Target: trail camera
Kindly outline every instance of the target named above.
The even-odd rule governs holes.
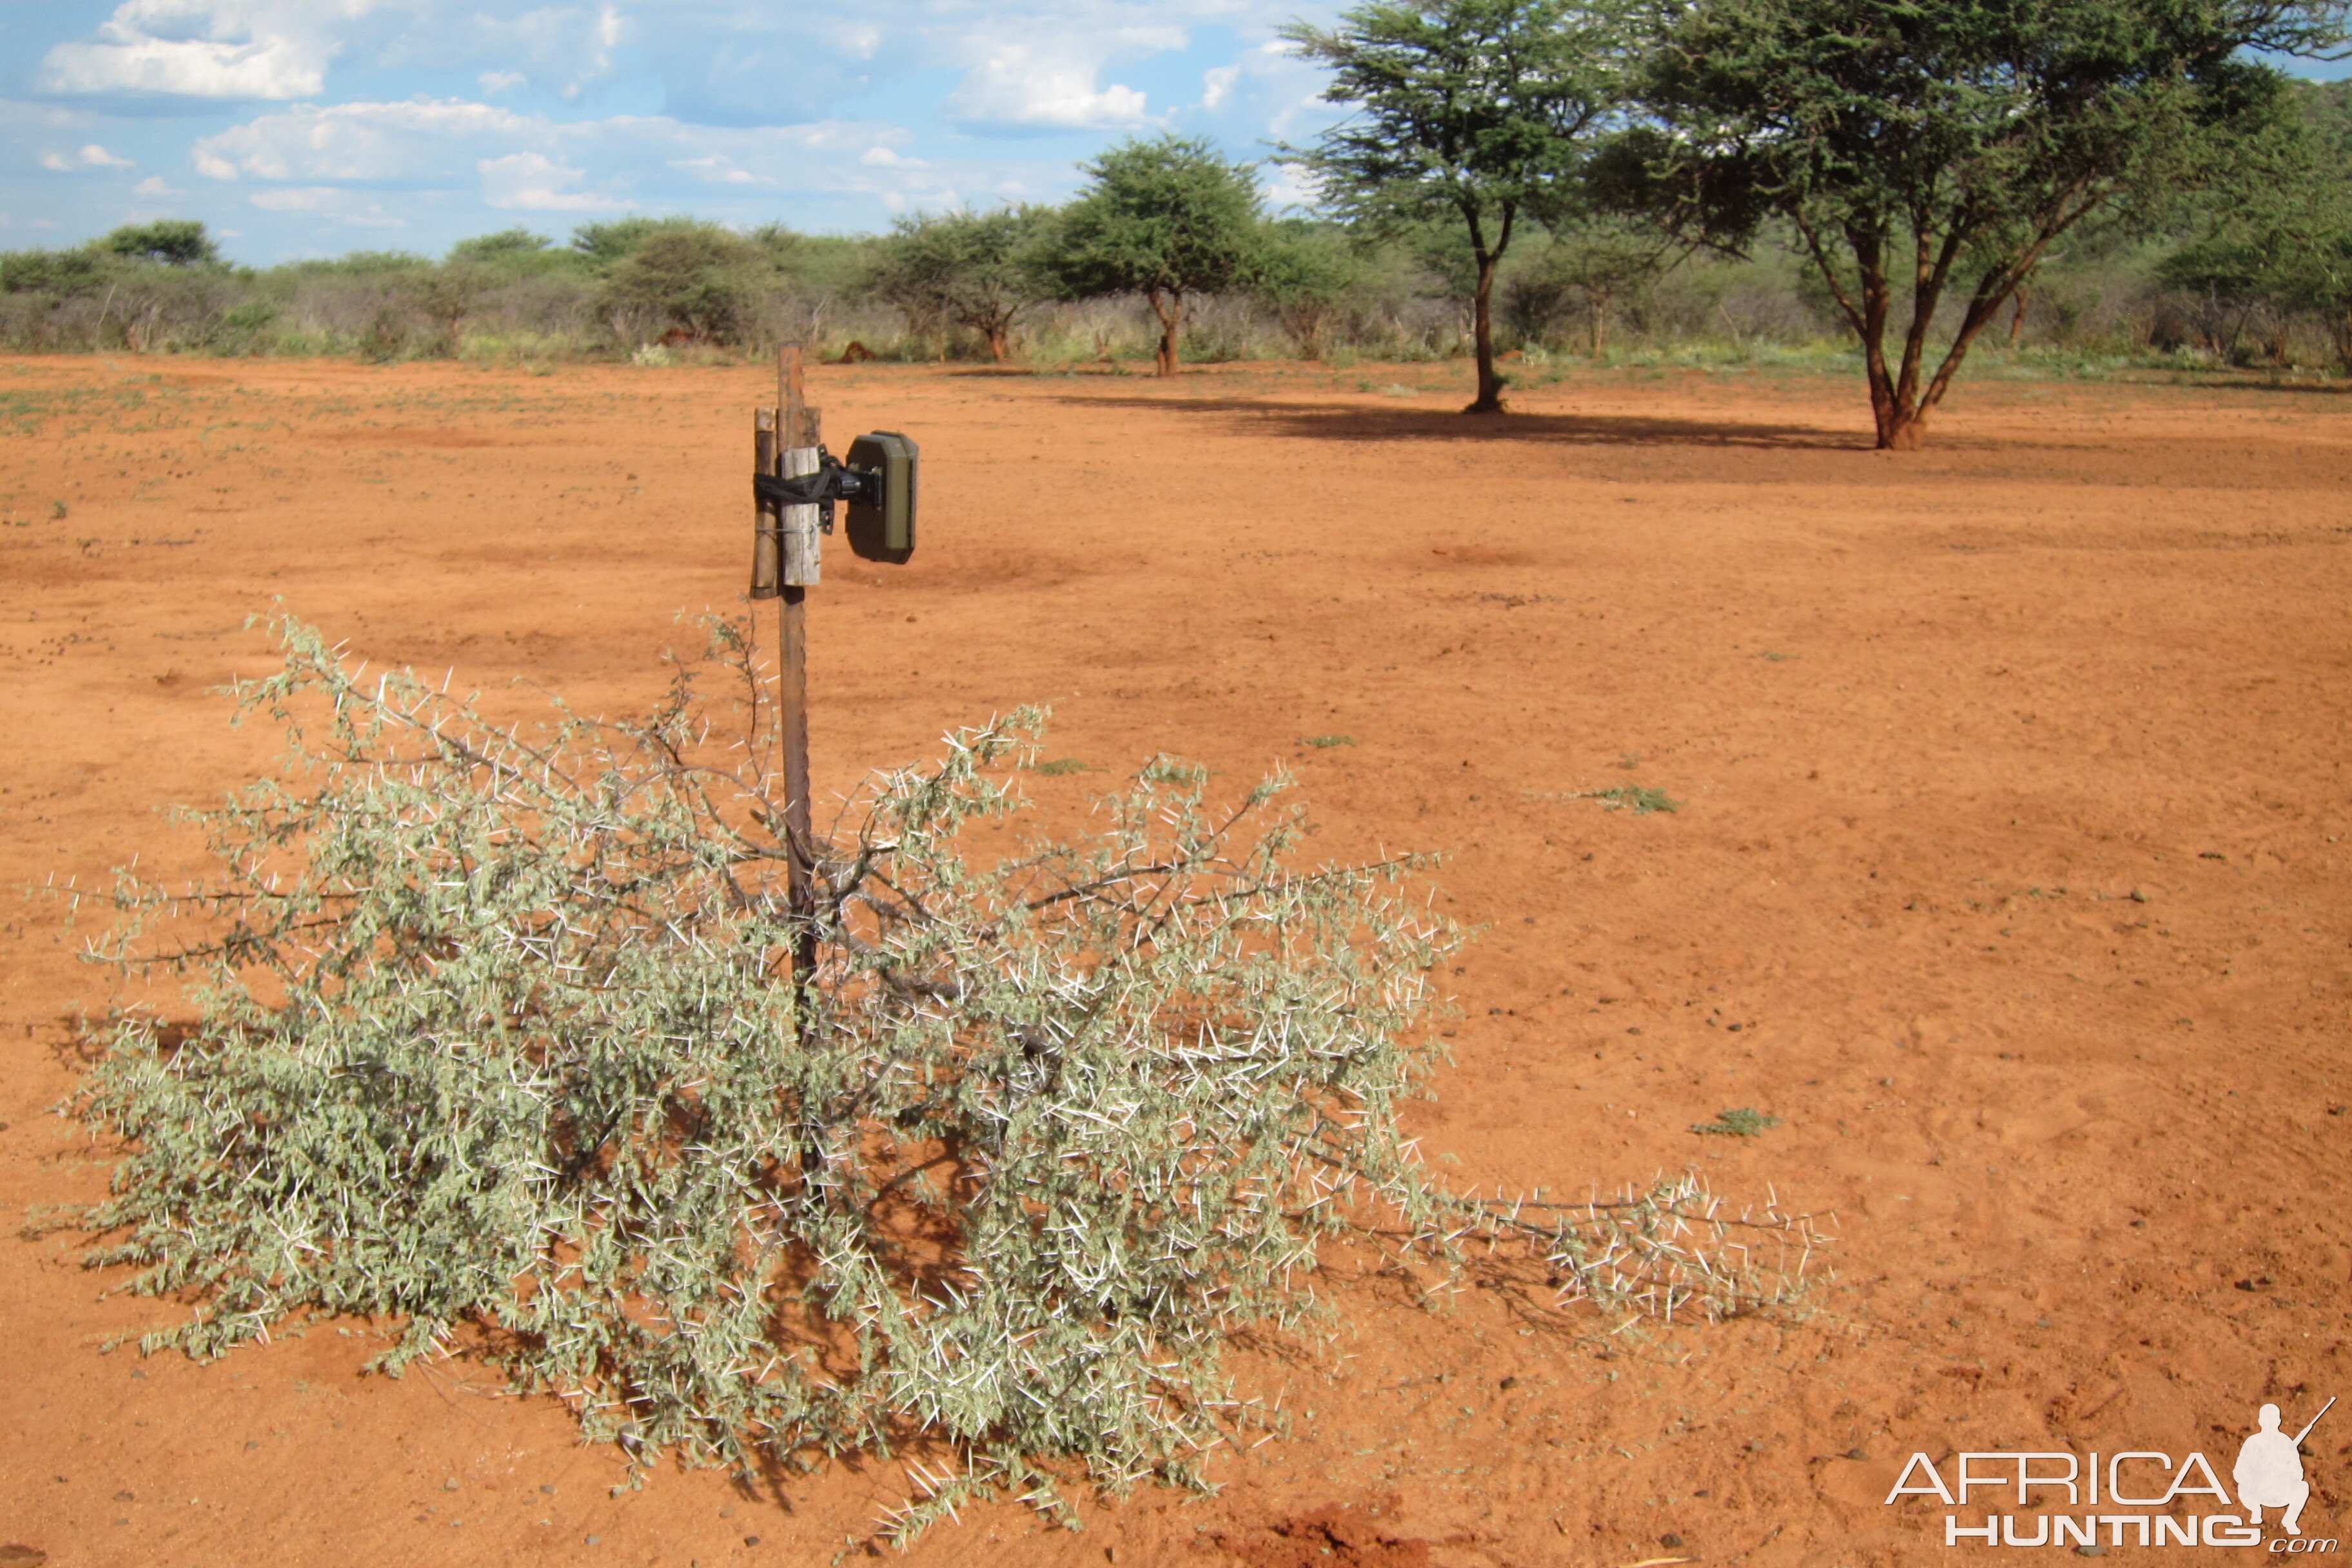
[[[898,433],[878,432],[860,436],[851,443],[845,466],[860,479],[856,490],[845,496],[848,503],[846,532],[853,550],[860,558],[899,563],[908,561],[914,549],[917,500],[918,447],[913,440]]]
[[[766,472],[754,473],[755,496],[763,508],[817,507],[817,524],[823,532],[832,532],[835,502],[848,502],[848,538],[854,552],[862,558],[896,563],[908,562],[914,550],[918,485],[918,444],[900,433],[877,432],[856,437],[844,462],[819,446],[815,470],[788,477]],[[776,552],[768,542],[755,542],[753,597],[763,597],[773,592]],[[757,541],[765,542],[781,531],[777,525],[762,522]]]

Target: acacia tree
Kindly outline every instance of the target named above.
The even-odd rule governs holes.
[[[2211,203],[2199,215],[2188,242],[2163,263],[2158,274],[2169,284],[2238,302],[2246,314],[2258,305],[2316,315],[2327,325],[2340,365],[2352,370],[2352,97],[2305,83],[2298,89],[2304,113],[2253,146],[2229,184],[2230,200]]]
[[[1358,114],[1325,133],[1313,149],[1285,151],[1314,181],[1324,202],[1342,216],[1385,230],[1438,219],[1463,225],[1474,260],[1473,315],[1478,387],[1467,414],[1502,411],[1502,381],[1495,366],[1491,303],[1496,273],[1521,222],[1528,216],[1559,221],[1573,210],[1577,180],[1593,132],[1605,122],[1616,100],[1623,33],[1616,11],[1572,0],[1423,0],[1415,5],[1367,4],[1344,13],[1339,26],[1328,32],[1298,20],[1282,30],[1298,55],[1332,66],[1336,78],[1322,96],[1328,102],[1358,105]]]
[[[1029,256],[1047,216],[1044,209],[1026,205],[991,212],[916,216],[897,220],[891,235],[882,241],[872,279],[876,293],[912,315],[942,318],[980,334],[997,363],[1008,358],[1012,331],[1021,310],[1034,302],[1042,291]]]
[[[1262,215],[1252,167],[1228,163],[1206,139],[1171,136],[1129,140],[1084,167],[1092,181],[1066,208],[1039,254],[1040,271],[1067,298],[1141,292],[1162,327],[1156,370],[1162,376],[1176,374],[1185,296],[1233,287],[1248,279]]]
[[[114,256],[174,267],[189,267],[218,263],[220,258],[217,247],[200,220],[163,219],[146,224],[120,226],[94,244],[94,247]]]
[[[2322,52],[2342,40],[2343,0],[1693,0],[1664,19],[1639,89],[1648,123],[1628,134],[1609,162],[1619,195],[1696,242],[1738,252],[1770,215],[1787,219],[1863,347],[1879,448],[1916,448],[1977,336],[2063,235],[2088,220],[2143,214],[2226,165],[2230,150],[2274,123],[2288,103],[2283,77],[2239,51]],[[1938,310],[1954,292],[1963,303],[1939,362],[1927,369]],[[1891,361],[1888,331],[1907,306],[1908,317]]]

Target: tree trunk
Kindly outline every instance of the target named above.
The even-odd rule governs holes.
[[[1937,246],[1926,228],[1914,227],[1911,318],[1906,335],[1899,374],[1890,369],[1884,346],[1892,300],[1885,265],[1892,224],[1885,215],[1856,215],[1844,225],[1843,239],[1853,262],[1853,289],[1815,227],[1791,213],[1815,268],[1863,346],[1878,449],[1909,450],[1924,446],[1929,416],[1939,405],[1977,337],[2013,296],[2019,300],[2011,335],[2014,342],[2025,307],[2023,287],[2053,241],[2103,201],[2105,192],[2083,185],[2072,192],[2073,207],[2052,214],[2024,247],[1980,276],[1956,335],[1924,389],[1919,382],[1937,306],[1957,264],[1982,232],[1957,223]]]
[[[992,323],[985,331],[986,340],[994,362],[1001,364],[1007,361],[1009,350],[1009,331],[1007,326],[1002,323]]]
[[[2026,315],[2029,297],[2026,290],[2021,288],[2013,295],[2013,310],[2008,331],[2008,347],[2013,349],[2018,346]]]
[[[1473,302],[1473,332],[1478,389],[1474,402],[1464,409],[1465,414],[1504,413],[1502,396],[1503,380],[1496,368],[1492,337],[1491,295],[1498,267],[1510,241],[1516,216],[1516,205],[1507,202],[1501,205],[1496,231],[1490,249],[1481,211],[1475,204],[1465,201],[1458,209],[1465,221],[1477,270]]]
[[[1947,236],[1939,254],[1931,257],[1925,237],[1915,237],[1912,316],[1906,331],[1899,369],[1889,364],[1884,343],[1894,301],[1885,268],[1885,232],[1858,225],[1848,228],[1847,243],[1853,257],[1860,300],[1854,300],[1812,234],[1805,234],[1817,266],[1863,342],[1877,450],[1916,450],[1925,445],[1929,419],[1979,333],[2016,289],[2039,254],[2039,245],[2016,269],[1987,275],[1971,300],[1958,331],[1932,376],[1921,386],[1927,334],[1951,267],[1963,247],[1958,235]]]
[[[1147,290],[1147,299],[1162,326],[1162,337],[1157,358],[1156,374],[1161,377],[1173,376],[1178,374],[1180,339],[1183,300],[1181,290],[1162,290],[1155,289]]]
[[[1883,408],[1874,406],[1877,426],[1875,446],[1879,450],[1906,451],[1920,449],[1926,443],[1928,410],[1916,406],[1906,408],[1890,395]]]
[[[1463,411],[1471,414],[1503,412],[1502,383],[1495,364],[1492,336],[1491,297],[1498,257],[1482,247],[1476,251],[1477,279],[1473,304],[1473,329],[1477,380],[1476,399]]]

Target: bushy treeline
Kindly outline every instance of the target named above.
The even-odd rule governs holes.
[[[386,250],[257,268],[225,264],[201,223],[180,219],[123,227],[76,248],[0,253],[0,343],[14,351],[357,356],[367,359],[672,358],[761,353],[786,340],[886,360],[994,359],[1051,365],[1159,358],[1171,346],[1181,360],[1431,360],[1468,353],[1476,264],[1457,226],[1235,215],[1243,243],[1200,276],[1176,319],[1087,252],[1086,211],[1120,155],[1243,177],[1197,144],[1161,141],[1109,153],[1090,192],[1066,206],[912,216],[881,236],[807,236],[776,224],[745,232],[687,216],[583,224],[563,241],[520,227],[466,240],[439,258]],[[1990,335],[1994,348],[2246,365],[2352,367],[2352,82],[2297,83],[2305,134],[2250,155],[2242,180],[2179,202],[2162,225],[2081,231],[2041,262]],[[1853,335],[1788,226],[1770,224],[1743,255],[1674,244],[1639,221],[1586,218],[1549,230],[1537,221],[1503,261],[1494,289],[1496,345],[1536,356],[1693,352],[1737,356],[1847,348]]]

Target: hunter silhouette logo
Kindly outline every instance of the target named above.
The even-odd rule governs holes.
[[[1983,1512],[1980,1523],[1957,1512],[1945,1514],[1945,1543],[2013,1547],[2073,1546],[2103,1550],[2109,1545],[2253,1546],[2264,1544],[2263,1511],[2275,1509],[2280,1534],[2267,1541],[2267,1551],[2281,1554],[2333,1553],[2337,1541],[2305,1537],[2300,1521],[2312,1490],[2298,1447],[2336,1402],[2333,1397],[2292,1436],[2283,1430],[2280,1406],[2264,1403],[2231,1469],[2238,1511],[2173,1512],[2174,1504],[2210,1496],[2222,1511],[2232,1508],[2231,1495],[2205,1455],[2191,1451],[2176,1462],[2171,1455],[2147,1449],[2081,1457],[2070,1451],[1961,1452],[1951,1459],[1950,1481],[1926,1453],[1914,1453],[1885,1500],[1888,1506],[1906,1496],[1932,1496],[1952,1510],[1969,1508],[1972,1491],[1990,1490],[1987,1502],[2011,1502],[2017,1513]]]
[[[2280,1523],[2289,1536],[2300,1536],[2299,1519],[2309,1495],[2309,1486],[2303,1474],[2299,1444],[2336,1402],[2333,1396],[2316,1415],[2291,1438],[2280,1431],[2281,1415],[2277,1405],[2263,1404],[2258,1414],[2259,1429],[2244,1440],[2232,1473],[2250,1525],[2260,1525],[2263,1508],[2284,1509]]]

